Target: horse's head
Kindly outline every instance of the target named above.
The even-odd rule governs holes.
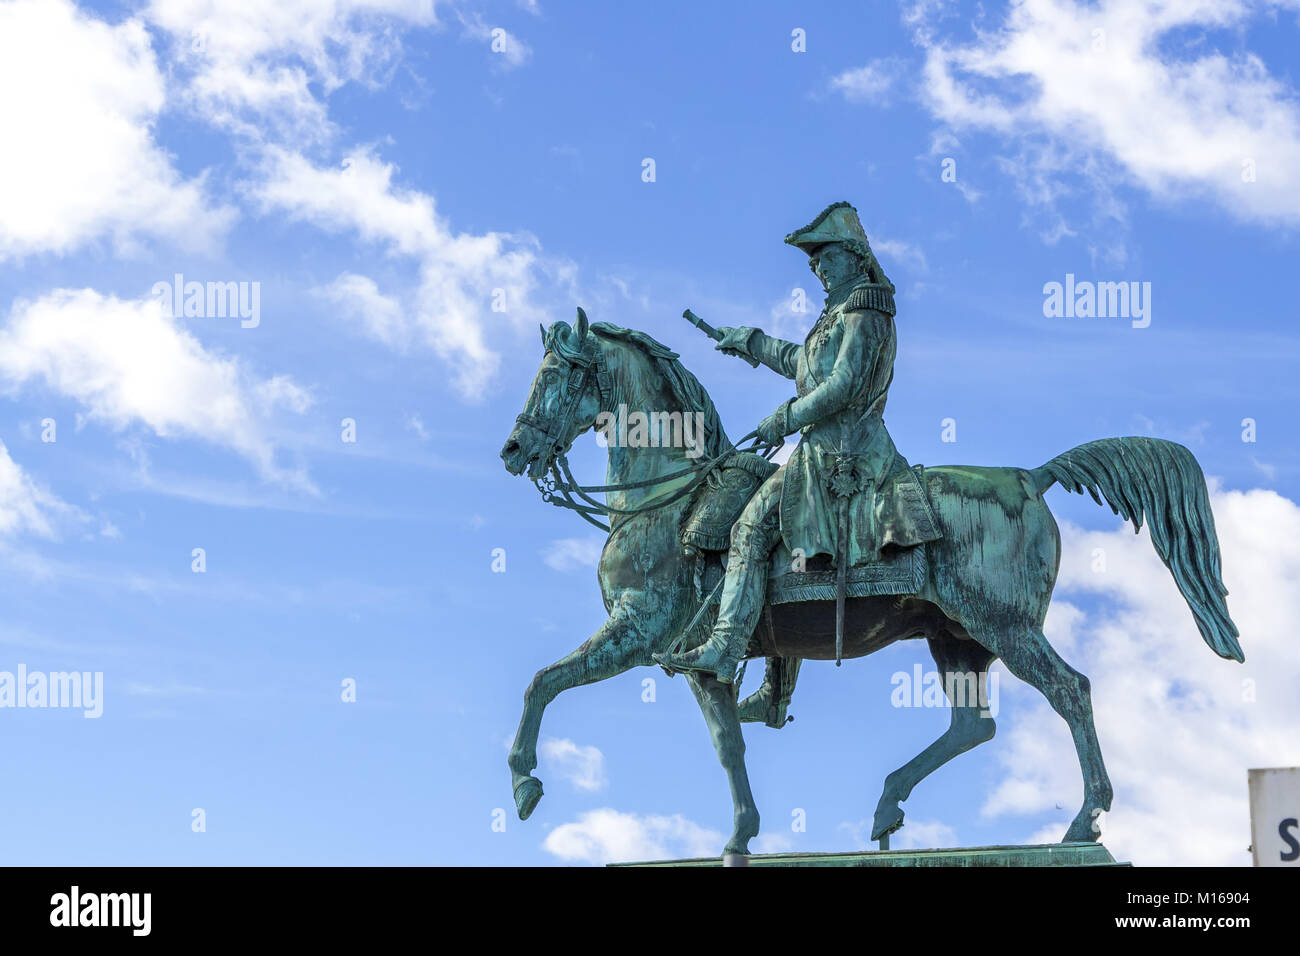
[[[523,409],[501,452],[504,465],[511,474],[518,475],[527,469],[529,478],[538,479],[545,475],[558,455],[564,454],[578,435],[593,426],[600,411],[600,391],[597,381],[602,356],[595,334],[590,331],[585,313],[579,307],[576,329],[561,321],[541,331],[545,353]]]

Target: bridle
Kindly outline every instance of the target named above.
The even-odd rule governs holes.
[[[606,532],[611,528],[593,516],[632,515],[660,509],[694,492],[724,462],[741,451],[760,451],[769,461],[782,445],[764,446],[752,432],[740,439],[740,445],[753,438],[753,446],[748,448],[730,447],[712,458],[703,459],[675,472],[639,481],[606,485],[584,486],[578,484],[571,474],[566,453],[570,440],[566,437],[585,390],[594,377],[601,408],[614,407],[611,376],[595,335],[586,329],[578,354],[566,360],[570,367],[560,410],[551,421],[525,412],[518,415],[515,421],[543,433],[544,447],[549,448],[552,459],[546,476],[532,479],[544,502],[572,510],[588,522]],[[654,499],[635,508],[617,508],[592,498],[593,494],[625,492],[664,484],[693,475],[691,481],[667,497]],[[587,326],[585,314],[579,309],[580,329]]]
[[[594,376],[602,406],[612,393],[609,370],[594,335],[588,330],[583,338],[581,351],[571,359],[565,359],[570,367],[560,410],[552,421],[523,412],[516,417],[516,423],[527,425],[542,433],[545,446],[557,458],[563,455],[570,441],[567,437],[571,423],[590,379]]]

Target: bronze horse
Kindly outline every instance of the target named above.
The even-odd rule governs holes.
[[[1202,471],[1187,448],[1158,438],[1108,438],[1078,446],[1037,468],[952,466],[925,468],[925,483],[944,538],[926,545],[928,570],[923,586],[912,596],[849,598],[844,657],[864,656],[901,639],[925,637],[940,673],[983,674],[1000,657],[1012,674],[1037,688],[1070,727],[1085,783],[1083,805],[1064,834],[1064,843],[1098,840],[1097,814],[1111,807],[1112,792],[1094,727],[1088,679],[1068,665],[1050,645],[1042,629],[1058,569],[1061,539],[1043,494],[1054,483],[1104,502],[1138,529],[1146,519],[1155,549],[1174,577],[1208,646],[1223,658],[1245,660],[1224,600],[1217,538]],[[597,570],[608,618],[579,648],[539,671],[526,690],[523,714],[509,758],[518,815],[526,820],[542,796],[541,782],[532,775],[543,710],[560,692],[652,664],[651,655],[667,648],[700,607],[692,559],[685,555],[678,536],[691,496],[683,493],[698,462],[679,447],[609,447],[605,508],[611,527]],[[501,453],[507,470],[543,482],[577,437],[622,403],[633,411],[704,413],[706,461],[719,459],[733,450],[707,392],[671,351],[645,334],[604,323],[589,324],[580,309],[576,328],[559,321],[543,332],[545,353],[520,416]],[[734,806],[734,828],[723,854],[745,854],[760,825],[748,779],[738,705],[732,688],[709,675],[687,675],[729,782]],[[952,758],[994,737],[994,722],[976,701],[953,700],[950,727],[926,749],[887,777],[875,812],[872,839],[879,839],[903,824],[902,802],[922,779]],[[825,602],[773,606],[767,653],[774,635],[788,656],[833,660],[836,642]],[[764,656],[763,637],[750,642],[750,656]]]

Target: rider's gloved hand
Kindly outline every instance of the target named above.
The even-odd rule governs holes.
[[[759,331],[753,327],[723,327],[718,330],[724,336],[714,347],[726,354],[744,358],[753,358],[749,351],[749,342],[754,332]]]
[[[756,429],[756,435],[766,445],[775,447],[782,444],[785,436],[797,430],[790,421],[790,407],[795,399],[791,399],[778,407],[776,411],[761,422]]]

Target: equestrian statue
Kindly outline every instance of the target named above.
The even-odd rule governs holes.
[[[1145,520],[1156,551],[1173,576],[1207,645],[1224,659],[1245,660],[1224,599],[1218,543],[1202,470],[1182,445],[1148,437],[1107,438],[1080,445],[1036,468],[912,465],[897,451],[883,418],[896,353],[895,294],[851,205],[838,201],[784,240],[803,252],[826,293],[825,306],[800,345],[749,327],[713,329],[687,309],[686,317],[717,340],[716,348],[794,380],[795,392],[736,446],[729,440],[708,394],[672,351],[645,333],[587,319],[581,308],[575,327],[559,320],[543,331],[544,358],[500,457],[511,474],[527,473],[547,501],[570,509],[609,533],[596,572],[608,618],[580,648],[537,673],[525,693],[525,707],[509,758],[518,815],[526,820],[542,797],[536,750],[543,710],[562,691],[652,664],[685,675],[703,713],[732,792],[735,822],[723,855],[744,855],[760,824],[744,761],[743,721],[783,727],[801,662],[862,657],[904,638],[926,639],[951,705],[950,726],[936,741],[886,778],[873,820],[872,840],[881,840],[903,825],[901,803],[934,769],[995,735],[988,707],[962,686],[984,686],[989,666],[1000,658],[1012,674],[1037,688],[1070,727],[1084,779],[1084,800],[1062,842],[1097,841],[1097,815],[1111,807],[1112,793],[1093,723],[1089,681],[1057,655],[1042,629],[1060,561],[1060,535],[1043,495],[1053,483],[1106,504],[1139,529]],[[575,483],[565,456],[577,436],[593,428],[604,432],[609,451],[606,485],[585,486]],[[652,428],[614,437],[610,418],[631,413],[663,431],[685,421],[701,423],[692,441],[658,440]],[[766,658],[764,681],[756,692],[737,700],[743,661]],[[780,467],[770,459],[797,432],[800,440]]]

